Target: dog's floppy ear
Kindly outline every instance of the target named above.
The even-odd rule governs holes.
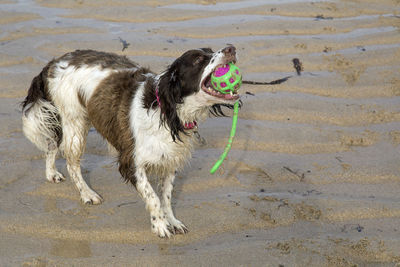
[[[179,74],[178,63],[175,61],[167,70],[167,71],[162,74],[158,83],[158,92],[160,100],[161,106],[160,122],[164,125],[166,124],[170,130],[173,141],[180,140],[179,133],[182,132],[184,133],[184,128],[178,116],[177,111],[177,104],[183,103],[181,92],[181,84],[179,78]]]

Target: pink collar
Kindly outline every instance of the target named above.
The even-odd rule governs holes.
[[[193,129],[197,126],[197,122],[195,121],[191,122],[187,123],[187,121],[184,125],[184,127],[186,130],[190,130]]]
[[[186,122],[184,125],[185,130],[190,130],[195,128],[196,126],[197,128],[197,122],[195,121],[191,122]],[[162,110],[161,102],[159,97],[158,90],[159,92],[158,87],[156,87],[155,92],[157,102],[161,110]]]
[[[158,92],[158,90],[159,92],[158,87],[156,87],[155,92],[157,102],[161,110],[161,104]]]

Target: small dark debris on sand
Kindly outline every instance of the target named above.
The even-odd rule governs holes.
[[[122,51],[123,51],[129,47],[130,43],[129,43],[125,40],[124,40],[120,37],[118,37],[120,42],[121,42],[123,46]]]
[[[333,17],[325,17],[324,15],[320,14],[321,15],[317,15],[315,18],[315,20],[333,20]]]
[[[325,53],[331,52],[332,50],[332,48],[330,47],[325,46],[324,50],[322,51]]]
[[[292,61],[294,65],[295,71],[296,69],[297,75],[301,76],[299,75],[301,75],[301,71],[303,71],[303,67],[302,64],[298,58],[294,58],[293,60],[292,58]]]
[[[357,46],[357,49],[363,52],[367,51],[366,50],[365,47],[361,46]]]

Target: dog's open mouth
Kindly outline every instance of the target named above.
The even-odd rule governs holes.
[[[212,84],[211,83],[211,79],[212,73],[214,73],[217,68],[225,66],[223,64],[216,66],[213,71],[202,81],[201,85],[201,89],[208,94],[213,96],[216,97],[227,100],[236,100],[240,97],[237,91],[239,89],[235,89],[233,92],[229,90],[226,91],[230,93],[225,94],[221,93],[213,88]],[[235,63],[235,61],[234,61],[231,63]]]

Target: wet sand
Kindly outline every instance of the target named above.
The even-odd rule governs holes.
[[[385,0],[313,1],[309,0],[257,1],[150,1],[106,0],[54,1],[47,0],[27,1],[0,0],[0,218],[0,266],[341,266],[400,266],[400,0]],[[19,103],[23,100],[31,80],[49,60],[75,49],[92,49],[109,51],[125,55],[159,73],[178,56],[188,49],[202,47],[220,48],[229,43],[236,45],[245,80],[270,81],[292,75],[284,84],[263,86],[242,85],[243,101],[236,138],[227,160],[214,176],[207,172],[223,150],[231,125],[230,118],[210,118],[200,126],[200,133],[208,143],[197,147],[190,165],[179,173],[175,186],[173,206],[177,217],[187,225],[191,232],[165,240],[151,234],[148,214],[133,187],[122,183],[114,158],[108,154],[106,143],[94,130],[90,131],[85,155],[82,161],[84,179],[106,200],[101,206],[86,206],[80,203],[79,195],[70,179],[60,184],[46,183],[43,154],[22,135]],[[299,58],[303,68],[301,76],[296,76],[292,58]],[[57,167],[66,175],[65,159],[57,159]],[[119,37],[131,44],[123,52]]]

